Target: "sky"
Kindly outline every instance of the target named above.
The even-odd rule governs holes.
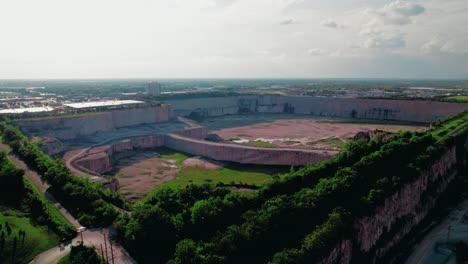
[[[0,79],[43,78],[468,78],[468,0],[237,0],[8,0],[0,0]]]

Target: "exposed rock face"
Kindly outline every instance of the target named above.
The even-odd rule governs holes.
[[[362,252],[369,252],[377,243],[384,232],[389,232],[392,228],[396,221],[405,217],[407,221],[408,230],[401,230],[398,235],[393,237],[391,244],[398,242],[411,228],[419,223],[426,215],[440,193],[444,191],[449,182],[454,178],[449,172],[457,162],[456,157],[455,147],[452,147],[448,152],[444,154],[440,160],[425,171],[416,180],[405,185],[397,192],[386,199],[383,205],[377,209],[372,216],[359,219],[354,223],[358,233],[357,242]],[[445,177],[442,182],[438,187],[437,196],[423,200],[423,194],[431,185],[440,180],[440,177]],[[387,248],[380,248],[377,255],[383,255]]]
[[[164,145],[172,149],[187,153],[194,155],[201,156],[220,161],[228,161],[240,163],[251,164],[276,165],[302,165],[313,164],[323,160],[326,160],[335,155],[337,151],[308,150],[276,148],[262,148],[233,144],[213,142],[191,138],[176,134],[170,134],[165,136],[165,141]]]
[[[64,147],[61,141],[55,138],[45,137],[47,138],[43,138],[43,144],[40,149],[49,155],[54,155],[59,153],[63,151],[64,149]]]
[[[440,159],[424,171],[413,181],[406,184],[385,200],[381,206],[375,209],[374,213],[369,216],[362,217],[355,220],[353,226],[357,235],[352,241],[344,240],[337,244],[326,257],[322,259],[321,263],[349,263],[351,256],[356,254],[363,255],[366,259],[366,263],[377,263],[385,257],[387,253],[405,237],[413,228],[419,224],[434,207],[439,197],[446,189],[450,183],[456,176],[456,167],[458,163],[466,163],[466,160],[457,160],[456,147],[454,146],[442,155]],[[464,145],[466,151],[468,140],[466,140]],[[426,191],[431,190],[429,195]]]
[[[199,139],[187,137],[177,134],[138,137],[118,141],[114,143],[89,149],[89,150],[73,162],[75,166],[83,170],[92,172],[96,174],[102,174],[112,170],[112,157],[118,153],[140,149],[146,149],[164,146],[183,152],[205,157],[215,160],[252,164],[275,165],[305,165],[328,159],[337,153],[334,151],[319,151],[295,149],[269,148],[262,148],[232,144],[222,143],[217,143]]]
[[[248,95],[244,96],[237,96],[213,98],[204,98],[177,100],[168,100],[167,103],[171,104],[174,114],[188,116],[192,114],[200,117],[215,116],[219,116],[227,114],[260,113],[292,113],[328,117],[334,117],[368,119],[405,121],[420,122],[430,122],[462,111],[468,109],[468,103],[456,103],[429,101],[405,100],[366,99],[346,98],[319,97],[299,96],[258,95]]]
[[[186,137],[194,138],[199,139],[203,139],[208,136],[209,131],[207,128],[199,126],[200,127],[194,127],[186,128],[185,130],[175,133],[177,134]]]
[[[112,171],[112,156],[118,153],[140,149],[147,149],[152,148],[159,147],[163,145],[164,140],[163,136],[156,135],[154,136],[149,136],[139,137],[121,140],[113,144],[106,145],[98,147],[92,148],[83,155],[73,162],[75,166],[88,171],[92,172],[96,174],[103,174],[107,172]]]
[[[164,122],[170,120],[170,106],[163,105],[159,107],[150,107],[109,111],[110,112],[92,113],[85,115],[80,115],[68,117],[21,121],[17,122],[20,128],[25,134],[32,135],[38,135],[65,140],[73,139],[79,136],[91,135],[99,132],[112,131],[117,128],[125,127],[144,124]]]
[[[329,264],[336,263],[347,264],[351,262],[352,255],[353,243],[349,240],[343,240],[333,249],[329,255],[318,262],[320,264]]]

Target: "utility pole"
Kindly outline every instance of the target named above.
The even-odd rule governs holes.
[[[109,237],[109,241],[111,250],[111,256],[112,264],[114,264],[114,256],[112,242]]]
[[[101,253],[101,255],[104,260],[104,257],[105,259],[103,250],[102,246],[102,242],[100,245]]]
[[[107,263],[109,263],[109,261],[107,249],[106,235],[104,233],[104,238],[105,248],[106,262]]]

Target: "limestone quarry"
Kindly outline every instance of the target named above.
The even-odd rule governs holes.
[[[163,147],[209,160],[244,164],[298,166],[302,166],[328,159],[338,153],[340,146],[350,140],[359,133],[380,130],[395,132],[402,130],[422,131],[428,127],[428,123],[464,110],[468,109],[468,103],[453,103],[430,101],[415,101],[295,96],[265,95],[234,96],[177,100],[169,100],[160,106],[126,109],[73,115],[54,118],[23,120],[17,122],[21,130],[30,137],[42,139],[42,149],[49,154],[62,156],[66,165],[77,175],[92,175],[94,180],[106,182],[102,175],[115,173],[118,162],[123,157],[130,157],[139,152],[148,151]],[[158,153],[154,150],[154,156],[148,155],[132,162],[140,167],[133,176],[139,175],[141,184],[148,189],[171,179],[177,174],[177,167],[173,161],[158,161]],[[147,183],[141,175],[162,174]],[[160,170],[144,172],[142,166],[148,168],[160,166]]]

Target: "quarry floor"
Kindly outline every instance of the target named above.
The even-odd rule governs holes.
[[[130,201],[139,200],[159,186],[183,186],[193,183],[221,183],[234,185],[245,184],[259,187],[273,180],[272,175],[287,172],[289,168],[273,166],[246,165],[212,161],[164,148],[147,150],[131,151],[117,155],[113,162],[114,169],[109,175],[118,179],[120,187],[119,192]],[[248,144],[264,147],[281,147],[307,149],[336,150],[341,149],[342,145],[359,132],[365,132],[377,129],[391,132],[406,131],[422,131],[428,127],[393,123],[380,124],[376,123],[357,123],[353,120],[314,118],[309,116],[288,114],[259,114],[257,115],[228,115],[220,117],[207,118],[197,122],[219,136],[225,141],[235,144]],[[181,131],[186,124],[176,121],[164,123],[144,125],[128,128],[122,128],[112,132],[102,133],[70,141],[63,142],[67,150],[63,156],[65,163],[72,157],[84,149],[109,143],[116,139],[145,135],[171,133],[175,131]],[[238,187],[237,191],[248,191],[252,189]],[[75,173],[82,176],[87,173]]]
[[[259,187],[274,180],[272,175],[286,172],[290,168],[271,166],[249,165],[236,164],[209,160],[197,156],[193,156],[165,148],[156,148],[154,149],[123,154],[115,161],[113,174],[118,179],[120,187],[119,191],[121,195],[130,201],[137,201],[145,197],[150,192],[157,188],[165,186],[182,187],[192,183],[196,184],[213,183],[223,183],[228,185],[234,183],[243,183]],[[248,192],[253,189],[247,188],[232,188],[236,191],[243,192]]]
[[[213,134],[220,136],[225,141],[229,141],[242,144],[255,145],[259,142],[267,142],[262,146],[313,149],[339,150],[344,143],[351,139],[359,132],[366,132],[376,130],[382,130],[390,132],[407,131],[423,131],[427,129],[427,126],[409,125],[389,122],[385,123],[370,122],[366,123],[362,121],[339,119],[312,118],[308,116],[301,115],[271,114],[264,114],[262,115],[237,115],[208,118],[201,121],[199,123],[211,130]]]

